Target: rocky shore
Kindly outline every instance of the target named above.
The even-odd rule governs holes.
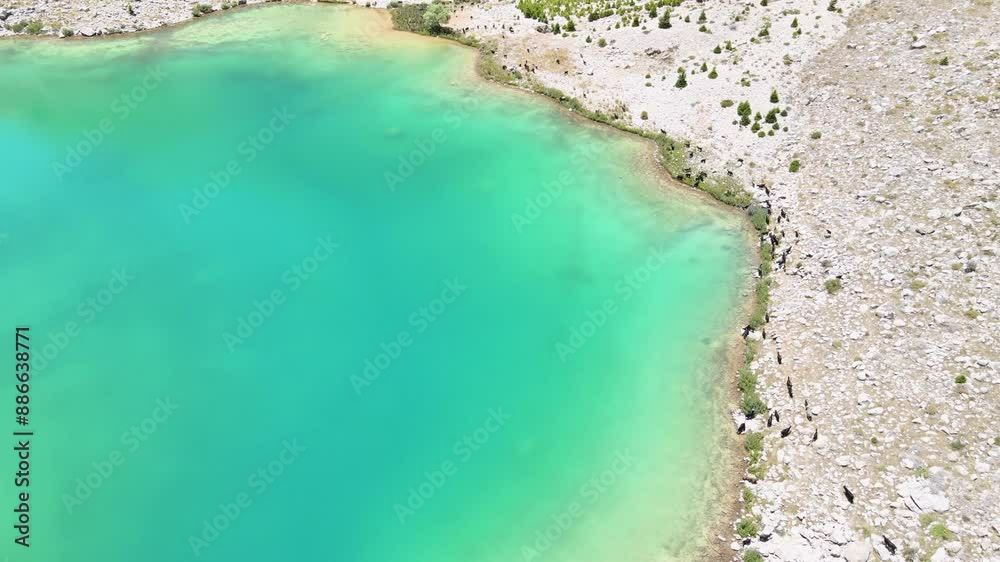
[[[774,256],[768,323],[745,334],[760,349],[750,366],[769,412],[750,419],[734,410],[734,424],[764,442],[761,460],[745,475],[741,517],[718,543],[733,559],[794,561],[849,560],[1000,561],[1000,193],[1000,1],[960,0],[951,4],[921,0],[779,0],[684,2],[628,19],[575,17],[551,16],[544,22],[526,18],[511,0],[456,4],[448,26],[491,43],[497,61],[528,83],[557,89],[629,125],[689,140],[699,148],[694,165],[743,184],[770,213],[768,228]],[[87,0],[0,0],[1,34],[94,35],[136,31],[179,22],[226,6],[161,0],[106,3]],[[669,7],[669,28],[660,23]]]
[[[16,35],[39,35],[63,37],[83,36],[88,37],[136,32],[180,23],[215,11],[226,10],[250,4],[260,4],[269,0],[231,0],[199,3],[173,0],[135,0],[113,1],[91,0],[0,0],[0,37]]]

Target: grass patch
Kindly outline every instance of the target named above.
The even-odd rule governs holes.
[[[935,538],[944,541],[952,541],[958,537],[942,523],[939,522],[932,525],[929,530],[929,534]]]
[[[761,553],[755,549],[747,549],[743,555],[743,562],[764,562],[764,559]]]
[[[736,530],[738,535],[742,538],[748,538],[756,536],[759,534],[760,529],[758,520],[754,517],[747,516],[743,518],[737,523]]]
[[[824,286],[829,295],[833,295],[839,292],[842,288],[842,281],[837,278],[832,278],[825,281]]]
[[[757,433],[748,433],[745,438],[744,447],[747,452],[755,452],[759,453],[763,452],[764,434],[759,432]]]

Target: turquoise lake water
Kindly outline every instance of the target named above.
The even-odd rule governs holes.
[[[747,270],[745,238],[734,216],[664,183],[650,163],[650,146],[579,120],[539,99],[476,81],[469,49],[389,31],[382,14],[344,7],[296,5],[244,11],[162,32],[114,41],[0,42],[0,145],[4,173],[0,188],[0,331],[31,326],[30,424],[15,425],[13,385],[0,390],[12,430],[31,429],[30,486],[2,488],[4,555],[20,562],[335,561],[352,562],[607,562],[684,559],[700,546],[702,526],[717,514],[726,459],[721,362]],[[30,491],[30,549],[14,545],[17,492]],[[6,444],[2,464],[9,477],[18,461]]]

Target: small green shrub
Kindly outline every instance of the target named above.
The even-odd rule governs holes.
[[[687,86],[686,73],[682,68],[680,73],[679,71],[678,77],[676,81],[674,86],[677,88],[684,88]]]
[[[813,140],[817,140],[821,138],[823,134],[819,131],[815,131],[810,134],[810,138]]]
[[[830,294],[833,295],[839,292],[842,288],[842,283],[841,279],[837,278],[832,278],[825,281],[824,286],[829,295]]]
[[[757,376],[746,366],[740,368],[738,375],[737,386],[742,393],[747,393],[755,391],[758,380]]]
[[[772,89],[772,91],[770,95],[770,102],[773,103],[778,103],[779,101],[778,93],[777,93],[776,89]]]
[[[958,537],[942,523],[938,522],[931,526],[929,530],[930,535],[935,538],[944,541],[952,541]]]
[[[723,108],[727,108],[733,106],[734,104],[733,100],[729,99],[725,99],[720,102],[721,107]]]
[[[598,43],[597,43],[599,47],[604,47],[607,45],[607,41],[603,38],[599,38]]]
[[[759,534],[759,524],[756,518],[747,516],[741,519],[737,524],[736,530],[738,535],[742,538],[748,538],[756,536]]]
[[[960,384],[965,384],[967,381],[967,377],[963,374],[956,376],[955,379],[955,383]]]
[[[648,119],[648,115],[647,111],[642,111],[640,117],[642,120],[646,120]]]
[[[746,417],[755,417],[764,413],[768,410],[765,402],[755,393],[748,393],[743,396],[740,406],[741,410]]]
[[[755,549],[750,548],[744,551],[743,558],[743,562],[764,562],[764,559],[761,553]],[[761,1],[766,2],[766,0]]]
[[[39,20],[32,20],[25,25],[23,29],[27,33],[32,35],[36,35],[40,34],[43,28],[43,23]]]
[[[716,67],[713,66],[711,71],[709,72],[708,77],[710,79],[715,79],[719,76],[717,72]]]
[[[796,159],[797,160],[792,160],[789,166],[789,171],[793,173],[797,172],[799,171],[801,167],[801,163]]]

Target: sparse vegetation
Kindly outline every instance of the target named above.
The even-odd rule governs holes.
[[[757,536],[760,532],[758,519],[750,516],[746,516],[737,523],[736,530],[738,535],[742,538],[748,538]]]
[[[967,382],[967,378],[965,375],[959,374],[961,375],[956,376],[954,380],[956,384],[964,384]]]
[[[789,171],[793,173],[800,171],[801,165],[800,161],[796,159],[791,161],[789,167]]]
[[[764,559],[761,553],[755,549],[751,549],[744,550],[743,559],[744,562],[764,562]]]
[[[678,74],[678,76],[674,86],[677,88],[684,88],[687,86],[686,73],[682,67]]]
[[[434,2],[425,9],[422,17],[425,28],[432,33],[437,34],[443,29],[443,25],[447,22],[450,17],[450,12],[448,7],[444,4],[440,2]]]
[[[842,283],[841,279],[837,278],[832,278],[825,281],[824,286],[828,294],[833,295],[839,292],[842,288]]]
[[[744,395],[741,401],[740,407],[745,416],[749,418],[758,416],[766,412],[767,408],[766,404],[760,396],[755,392],[743,394]]]
[[[929,534],[933,537],[942,541],[951,541],[958,537],[942,523],[939,522],[932,525],[929,530]]]

